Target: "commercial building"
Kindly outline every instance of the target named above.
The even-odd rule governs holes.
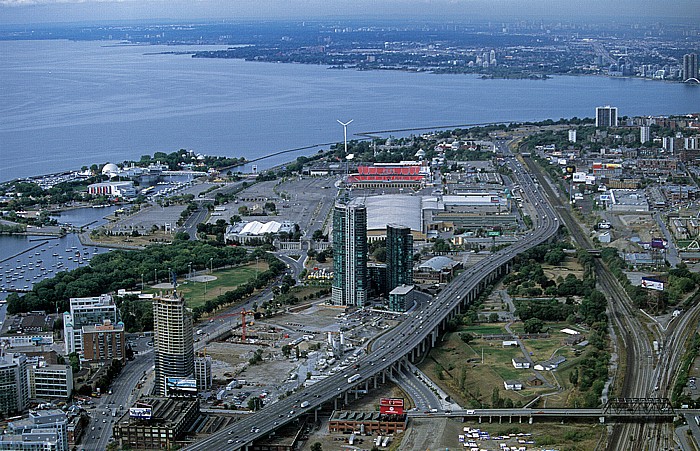
[[[195,399],[177,399],[157,397],[140,398],[138,406],[150,406],[140,408],[141,410],[129,410],[117,421],[113,428],[113,434],[121,448],[142,449],[174,449],[177,442],[182,441],[186,432],[200,415],[199,401]]]
[[[609,210],[615,212],[648,212],[650,208],[647,200],[644,191],[640,190],[626,190],[610,189],[610,195],[611,201],[609,206]]]
[[[0,414],[6,416],[23,411],[27,407],[29,396],[29,387],[27,367],[27,359],[25,355],[21,354],[6,353],[0,357]]]
[[[387,224],[386,254],[387,274],[387,284],[386,288],[389,292],[400,285],[413,285],[413,238],[410,228],[397,224]]]
[[[414,274],[414,280],[419,283],[445,283],[452,279],[455,271],[462,267],[462,263],[455,261],[448,257],[444,256],[436,256],[419,265]]]
[[[364,205],[354,200],[347,203],[336,203],[333,215],[333,256],[334,276],[332,288],[332,304],[337,305],[362,307],[366,303],[368,283],[367,270],[367,211]]]
[[[617,107],[608,106],[596,107],[596,121],[595,123],[596,127],[613,127],[617,126],[618,114]]]
[[[224,236],[225,241],[236,241],[243,244],[252,239],[259,239],[267,235],[276,235],[283,232],[290,233],[294,231],[295,223],[288,221],[281,222],[271,221],[263,223],[258,221],[252,221],[250,222],[241,222],[227,227]]]
[[[41,410],[29,413],[28,418],[8,423],[6,434],[0,435],[0,450],[52,451],[68,451],[67,417],[65,413],[60,410],[53,410]]]
[[[407,414],[382,414],[378,412],[338,411],[333,411],[329,421],[329,432],[344,433],[352,433],[356,431],[363,431],[367,435],[386,435],[399,434],[406,430],[407,422]]]
[[[126,357],[124,324],[120,322],[115,325],[108,318],[101,324],[90,325],[82,327],[83,353],[83,358],[88,361],[110,361],[115,359],[124,361]]]
[[[197,382],[197,390],[200,391],[211,389],[213,380],[212,367],[212,357],[207,355],[201,356],[198,355],[194,361],[194,375]]]
[[[102,324],[104,320],[109,320],[113,323],[117,323],[117,308],[110,295],[101,295],[97,297],[79,298],[70,298],[70,311],[63,314],[64,326],[64,335],[66,354],[76,352],[82,356],[83,350],[82,330],[83,326],[93,326],[96,324]]]
[[[683,80],[685,81],[691,79],[699,80],[698,75],[698,65],[697,54],[693,53],[683,55]]]
[[[104,195],[112,197],[132,198],[136,197],[136,191],[132,181],[122,181],[120,182],[104,182],[88,185],[88,193],[92,195]]]
[[[411,308],[415,299],[415,290],[413,285],[401,285],[393,289],[389,294],[389,310],[396,312],[404,312]]]
[[[29,365],[29,377],[30,397],[34,399],[44,399],[48,400],[55,399],[68,399],[72,395],[73,389],[73,380],[72,367],[69,365],[53,364],[47,364],[42,361],[35,365]]]
[[[157,297],[153,299],[154,341],[155,365],[155,383],[156,393],[161,396],[167,396],[167,378],[187,379],[192,377],[194,373],[194,360],[193,331],[191,311],[186,307],[184,298],[175,294],[170,297]]]

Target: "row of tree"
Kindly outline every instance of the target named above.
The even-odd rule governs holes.
[[[179,275],[184,275],[191,271],[243,264],[254,257],[243,248],[217,246],[197,241],[176,241],[169,245],[154,245],[140,251],[114,250],[108,253],[96,255],[91,261],[89,266],[56,274],[53,278],[44,280],[36,284],[31,291],[23,296],[13,293],[8,296],[8,312],[12,314],[37,310],[43,310],[51,312],[68,310],[68,298],[94,296],[124,288],[140,287],[141,283],[166,282],[170,280],[170,270]]]

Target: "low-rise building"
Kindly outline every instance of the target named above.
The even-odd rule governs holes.
[[[395,415],[382,414],[378,412],[338,411],[333,411],[329,421],[329,432],[346,433],[363,430],[366,435],[382,435],[399,434],[406,430],[407,424],[407,414]]]
[[[194,422],[200,414],[199,403],[198,399],[184,398],[173,398],[147,397],[139,400],[139,405],[143,406],[148,405],[151,413],[147,417],[141,414],[132,416],[130,411],[126,411],[118,420],[113,428],[113,434],[121,448],[144,449],[172,449],[177,443],[183,439],[186,432]]]
[[[444,256],[436,256],[423,263],[417,267],[413,274],[414,280],[419,283],[443,283],[451,280],[456,270],[462,268],[462,263],[455,261],[448,257]]]
[[[413,305],[415,297],[415,290],[413,285],[402,285],[393,289],[389,294],[389,310],[396,312],[405,312]]]
[[[530,363],[527,359],[520,357],[515,357],[513,358],[512,359],[512,363],[514,367],[514,368],[521,369],[529,369],[530,367]]]
[[[124,324],[120,322],[115,325],[109,319],[105,319],[102,324],[88,325],[82,327],[83,353],[83,358],[88,361],[110,361],[114,359],[124,361],[126,357],[125,338]]]
[[[73,389],[73,380],[72,367],[69,365],[57,365],[45,364],[40,361],[36,366],[32,365],[29,366],[29,377],[30,397],[34,399],[68,399],[72,395]]]
[[[0,450],[52,451],[68,451],[67,417],[63,411],[54,409],[55,410],[41,410],[29,413],[29,418],[9,422],[5,434],[0,435]]]
[[[523,385],[522,382],[514,380],[508,380],[504,381],[504,386],[505,390],[509,390],[518,391],[523,389]]]

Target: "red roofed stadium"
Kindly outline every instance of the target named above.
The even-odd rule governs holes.
[[[358,173],[349,175],[346,182],[354,188],[388,188],[392,187],[409,188],[414,188],[418,189],[423,187],[426,178],[430,173],[429,167],[417,162],[403,162],[399,163],[377,163],[372,166],[358,166]]]

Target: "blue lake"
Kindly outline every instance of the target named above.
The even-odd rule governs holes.
[[[118,46],[105,42],[35,41],[0,41],[0,155],[0,181],[21,177],[79,168],[93,163],[120,162],[158,151],[170,152],[184,148],[207,154],[254,158],[282,150],[314,144],[342,141],[342,127],[335,121],[354,119],[348,133],[415,127],[433,127],[495,121],[557,119],[561,117],[592,117],[596,106],[608,104],[618,106],[620,116],[695,113],[700,105],[700,87],[655,81],[598,77],[558,77],[548,80],[483,80],[472,76],[384,71],[364,72],[305,65],[260,63],[223,59],[194,59],[188,55],[162,54],[158,52],[194,50],[202,47]],[[272,158],[258,164],[260,169],[292,159],[309,151]]]

